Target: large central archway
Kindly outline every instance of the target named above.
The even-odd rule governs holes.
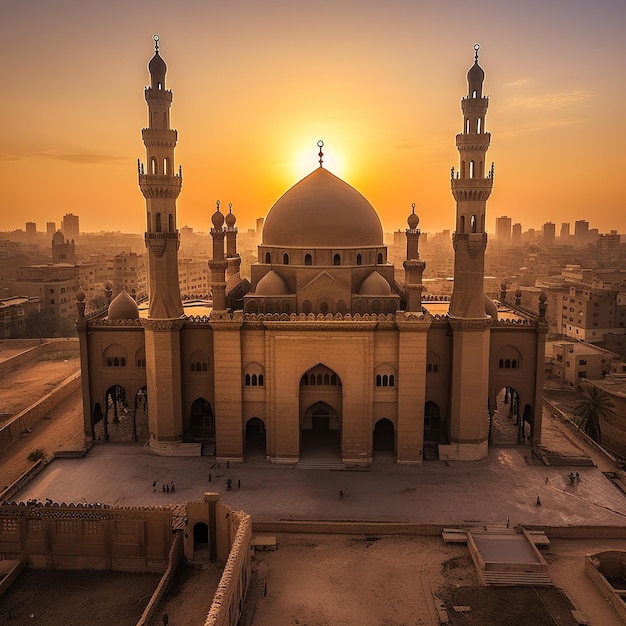
[[[338,375],[324,365],[319,364],[309,370],[301,377],[300,386],[300,459],[307,459],[316,458],[334,460],[341,460],[341,422],[342,400],[342,385]]]

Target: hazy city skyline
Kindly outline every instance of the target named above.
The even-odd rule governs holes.
[[[325,165],[363,193],[379,212],[386,232],[402,226],[414,201],[424,229],[432,232],[453,228],[454,204],[449,185],[449,168],[458,164],[453,135],[461,131],[459,101],[466,91],[466,75],[475,41],[481,44],[480,61],[486,73],[485,88],[491,102],[485,128],[494,135],[489,157],[496,163],[494,192],[488,207],[488,230],[493,233],[495,218],[504,214],[528,228],[592,217],[592,228],[625,230],[616,175],[625,163],[620,144],[626,125],[618,108],[624,89],[620,65],[625,46],[620,30],[626,16],[626,5],[620,1],[507,4],[482,0],[471,9],[457,1],[444,5],[396,1],[383,7],[376,2],[308,3],[278,1],[269,6],[250,2],[202,7],[185,1],[174,10],[163,1],[144,6],[113,1],[102,5],[34,2],[7,7],[0,28],[11,72],[5,78],[7,130],[0,155],[7,184],[0,230],[23,229],[26,221],[36,221],[41,232],[46,222],[70,212],[81,216],[81,230],[144,231],[143,199],[137,189],[136,160],[143,157],[140,129],[146,125],[143,86],[148,83],[147,63],[152,54],[152,34],[160,33],[162,55],[168,65],[167,86],[175,91],[171,125],[180,131],[176,159],[183,168],[184,185],[179,201],[179,224],[207,231],[216,200],[232,204],[243,228],[265,214],[284,191],[317,166],[317,139],[325,140]]]

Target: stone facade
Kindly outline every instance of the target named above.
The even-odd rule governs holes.
[[[545,301],[540,296],[539,313],[527,315],[487,299],[483,291],[486,204],[493,182],[493,167],[487,172],[484,161],[491,137],[484,128],[488,99],[482,95],[483,72],[476,57],[468,76],[468,96],[462,99],[463,132],[456,137],[460,160],[458,173],[452,172],[451,188],[457,204],[454,289],[451,300],[422,298],[422,275],[425,265],[419,255],[419,220],[414,207],[407,220],[404,280],[389,261],[377,212],[360,193],[325,169],[320,141],[320,167],[285,193],[269,211],[249,282],[239,276],[236,217],[217,208],[212,217],[211,301],[181,302],[177,279],[176,198],[182,186],[181,170],[174,167],[175,132],[168,129],[171,92],[165,89],[166,67],[157,49],[149,67],[152,84],[145,91],[152,127],[143,131],[148,166],[139,165],[139,184],[146,199],[149,307],[141,312],[123,292],[111,302],[107,315],[85,317],[81,301],[77,326],[81,342],[86,439],[148,439],[153,450],[163,454],[198,454],[203,443],[221,459],[239,460],[258,453],[274,463],[295,464],[307,458],[329,458],[348,465],[369,465],[378,454],[392,456],[398,463],[417,464],[426,458],[479,459],[487,455],[491,418],[499,392],[505,387],[521,420],[519,439],[541,440],[541,394],[544,367]]]

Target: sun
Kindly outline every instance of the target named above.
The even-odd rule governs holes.
[[[338,147],[326,144],[322,139],[312,143],[308,146],[300,149],[293,161],[293,171],[295,176],[299,180],[311,173],[316,168],[320,166],[320,158],[322,161],[322,166],[340,178],[344,177],[346,168],[344,155]],[[320,157],[320,151],[323,155]]]

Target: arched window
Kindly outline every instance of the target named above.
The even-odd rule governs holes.
[[[306,374],[302,376],[301,381],[301,385],[305,385],[308,386],[309,382],[308,376]]]
[[[502,369],[504,368],[504,361],[505,360],[501,359],[499,361],[499,368]]]
[[[482,133],[482,118],[478,118],[477,121],[477,133],[480,134]]]
[[[288,265],[289,263],[289,255],[286,253],[284,253],[283,256],[283,263],[284,265]]]
[[[172,214],[170,214],[172,213],[168,214],[168,232],[172,233],[173,232],[175,231],[174,224],[174,218]]]
[[[517,361],[516,359],[512,359],[511,362],[511,367],[512,369],[516,369],[517,367]]]
[[[150,162],[151,166],[151,174],[155,175],[158,173],[157,170],[157,161],[155,157],[152,157]]]
[[[388,385],[388,375],[386,374],[385,373],[382,377],[382,385],[383,387],[387,387]]]
[[[271,256],[270,252],[266,252],[265,257],[265,262],[266,264],[270,264],[271,262]]]
[[[264,377],[262,371],[262,366],[257,363],[253,363],[246,368],[246,372],[244,378],[244,383],[246,387],[263,387],[264,383]]]
[[[336,374],[332,374],[331,376],[330,383],[332,386],[336,386],[338,383],[338,378]]]
[[[465,129],[466,134],[469,134],[470,132],[470,120],[468,119],[466,119],[466,125],[465,123],[466,131]]]
[[[511,365],[511,363],[510,359],[505,359],[504,366],[505,369],[510,369]]]
[[[156,232],[162,232],[161,214],[157,212],[156,217]]]
[[[324,385],[328,386],[329,384],[330,386],[330,375],[328,374],[324,374]]]
[[[310,385],[316,385],[316,378],[315,374],[310,374]]]
[[[341,258],[339,254],[335,254],[333,258],[333,265],[337,266],[341,265]]]
[[[439,368],[440,358],[436,352],[432,351],[428,351],[426,357],[427,363],[426,370],[427,374],[435,374],[439,372]]]
[[[195,372],[208,372],[208,355],[202,350],[196,350],[190,357],[190,371]]]
[[[477,96],[477,92],[475,89],[472,93],[472,98],[476,98]]]
[[[320,373],[321,374],[317,374],[316,384],[320,386],[323,385],[323,375]]]
[[[359,253],[356,258],[356,264],[358,265],[362,265],[362,255]]]
[[[312,312],[312,305],[310,301],[306,300],[305,300],[302,305],[302,309],[303,313],[308,314]]]
[[[304,264],[308,266],[311,266],[312,264],[312,258],[311,254],[307,253],[304,258]]]
[[[477,220],[476,215],[472,215],[470,219],[470,229],[471,233],[476,233],[477,231]]]
[[[379,373],[377,376],[376,374],[376,386],[378,387],[382,386],[382,377]]]
[[[383,264],[383,255],[382,253],[378,253],[377,258],[377,264]]]
[[[163,173],[164,175],[168,175],[169,173],[168,160],[169,159],[165,158],[163,160]]]
[[[245,384],[246,386],[250,386],[251,384],[251,376],[250,374],[246,374],[245,377]]]
[[[460,218],[460,233],[464,233],[465,231],[465,216],[461,215]]]
[[[329,307],[327,302],[322,302],[320,305],[320,313],[324,314],[322,315],[327,315],[329,310]]]
[[[258,379],[256,374],[252,374],[251,379],[251,386],[255,387],[256,386],[258,385]]]
[[[475,164],[473,160],[471,160],[469,164],[469,176],[470,178],[474,178],[475,174]]]
[[[389,385],[390,387],[394,387],[395,385],[395,377],[392,373],[390,376],[389,374]]]
[[[258,375],[258,382],[259,386],[263,386],[264,384],[264,377],[262,373]]]

